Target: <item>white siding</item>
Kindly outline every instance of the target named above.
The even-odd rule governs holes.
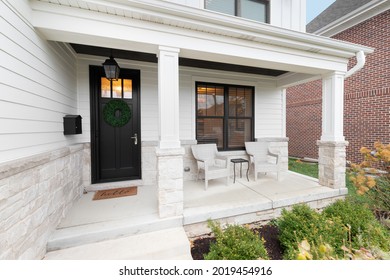
[[[28,7],[26,1],[1,1],[0,6],[0,39],[1,43],[0,58],[1,63],[0,70],[0,162],[3,162],[75,143],[75,136],[67,137],[63,136],[63,115],[77,113],[76,66],[76,60],[72,52],[63,44],[48,42],[37,33],[28,21]],[[12,7],[10,3],[17,5],[18,10]]]
[[[256,90],[256,95],[255,100],[256,104],[255,115],[256,113],[255,130],[255,138],[268,137],[284,137],[284,109],[283,94],[283,90],[274,88],[270,88],[258,87]]]
[[[191,140],[195,139],[195,82],[193,82],[191,73],[184,71],[180,71],[180,113],[180,140]]]
[[[306,0],[271,0],[270,3],[270,24],[281,27],[303,32],[305,32],[306,28]]]

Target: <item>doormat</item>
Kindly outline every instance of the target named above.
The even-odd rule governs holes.
[[[122,197],[127,196],[132,196],[137,194],[137,186],[133,186],[131,187],[119,188],[113,189],[96,191],[94,196],[93,199],[94,200],[98,200],[114,198]]]

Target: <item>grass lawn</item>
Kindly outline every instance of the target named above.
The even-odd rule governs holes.
[[[300,160],[289,158],[289,170],[294,172],[309,176],[311,177],[318,178],[318,164],[314,163],[309,163],[300,161]]]
[[[289,170],[295,172],[312,177],[317,178],[318,178],[318,164],[314,163],[311,163],[303,162],[299,160],[291,158],[289,158]],[[349,178],[349,175],[347,171],[346,178],[346,186],[348,189],[348,195],[352,197],[358,201],[363,202],[361,203],[367,202],[367,198],[364,196],[357,195],[355,186],[352,183]]]

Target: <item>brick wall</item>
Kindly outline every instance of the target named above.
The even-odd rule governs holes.
[[[371,147],[375,141],[390,142],[390,33],[387,28],[390,24],[390,10],[387,11],[336,35],[333,38],[375,48],[375,52],[366,57],[366,64],[364,68],[354,75],[345,80],[344,132],[346,139],[350,143],[347,149],[347,160],[355,162],[361,161],[361,156],[359,152],[360,147],[365,146]],[[322,81],[316,81],[287,89],[287,137],[289,137],[289,152],[291,156],[308,157],[318,158],[318,148],[315,141],[321,138],[321,94]],[[349,68],[353,67],[356,61],[354,57],[350,62]]]

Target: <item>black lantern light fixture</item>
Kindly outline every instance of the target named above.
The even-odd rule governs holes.
[[[104,69],[106,78],[109,80],[117,80],[119,77],[120,68],[116,61],[114,59],[112,55],[111,55],[109,59],[106,59],[106,60],[103,64]]]

